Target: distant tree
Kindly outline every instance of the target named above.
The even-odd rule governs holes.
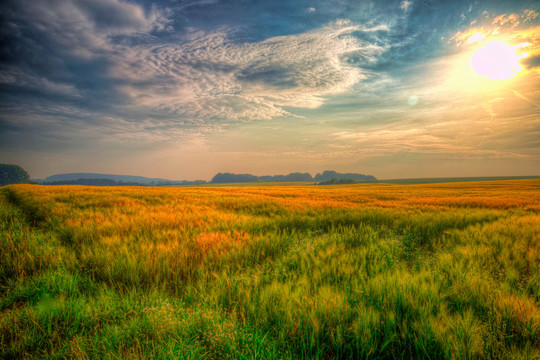
[[[291,173],[287,175],[276,175],[272,176],[270,181],[279,182],[296,182],[307,181],[311,181],[313,180],[312,176],[308,173],[304,173],[294,172],[296,173]],[[260,179],[259,177],[260,181],[265,181]]]
[[[302,173],[296,172],[285,175],[271,175],[257,176],[249,174],[239,174],[223,173],[219,173],[209,182],[214,183],[235,183],[258,182],[292,182],[311,181],[313,180],[312,176],[308,173]]]
[[[217,173],[219,174],[215,175],[211,181],[211,183],[241,183],[258,182],[258,177],[250,174],[242,174],[222,173]]]
[[[288,181],[311,181],[313,180],[312,176],[308,173],[304,173],[294,172],[296,173],[291,173],[286,177],[288,177]]]
[[[325,181],[333,179],[352,179],[356,181],[371,181],[378,180],[374,176],[370,175],[359,174],[353,173],[340,173],[333,171],[326,170],[321,174],[317,174],[314,178],[315,181]]]
[[[4,186],[10,184],[29,183],[29,175],[24,169],[17,165],[5,164],[0,164],[0,186]]]

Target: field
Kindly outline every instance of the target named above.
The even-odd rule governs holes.
[[[14,185],[0,189],[0,358],[148,359],[477,359],[540,359],[540,179],[421,185],[364,184],[340,186],[175,187],[169,188]]]

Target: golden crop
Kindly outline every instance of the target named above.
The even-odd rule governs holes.
[[[6,292],[2,299],[4,319],[0,321],[0,334],[6,357],[30,349],[24,334],[45,331],[53,340],[36,346],[51,357],[73,356],[142,358],[167,353],[167,357],[182,358],[175,344],[202,358],[258,358],[250,349],[259,346],[265,358],[393,358],[397,357],[474,358],[490,357],[535,358],[540,352],[540,180],[523,180],[423,185],[362,184],[335,186],[160,187],[101,187],[17,185],[4,188],[1,201],[3,261],[0,274]],[[102,339],[114,337],[112,345]]]

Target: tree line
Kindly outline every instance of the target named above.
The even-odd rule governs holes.
[[[28,173],[24,169],[17,165],[9,164],[0,164],[0,186],[4,186],[6,185],[13,184],[30,183],[30,178]]]
[[[312,181],[326,184],[359,182],[360,181],[373,181],[377,179],[374,176],[354,173],[339,173],[335,171],[327,170],[314,176],[308,173],[293,172],[287,175],[273,175],[257,176],[250,174],[218,173],[208,182],[203,180],[189,181],[168,181],[170,180],[147,182],[138,182],[137,179],[150,180],[143,177],[126,176],[125,179],[113,179],[109,177],[122,177],[117,175],[103,175],[103,178],[89,178],[67,179],[55,181],[38,181],[44,185],[79,185],[102,186],[164,186],[187,185],[233,183],[276,182],[308,182]],[[11,184],[31,183],[29,175],[24,169],[17,165],[5,164],[0,164],[0,186]],[[67,175],[78,175],[76,174],[64,174]]]

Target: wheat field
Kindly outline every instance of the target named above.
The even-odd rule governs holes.
[[[0,188],[0,359],[319,359],[540,359],[540,180],[503,181],[418,185],[361,184],[338,186],[149,187],[111,187],[15,185]]]

